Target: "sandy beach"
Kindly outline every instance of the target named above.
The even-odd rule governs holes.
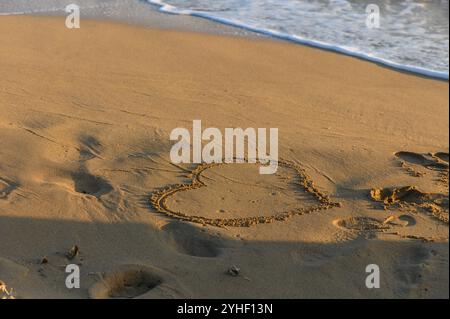
[[[15,298],[449,298],[448,190],[449,112],[448,82],[400,72],[348,56],[279,41],[140,27],[119,23],[83,19],[81,29],[66,29],[63,17],[1,16],[0,29],[0,280]],[[174,142],[169,139],[170,132],[177,127],[191,128],[195,119],[201,119],[203,126],[224,129],[228,127],[278,128],[280,167],[275,175],[260,175],[256,164],[201,165],[172,163],[168,154]],[[79,264],[81,271],[81,289],[66,289],[66,264]],[[381,272],[381,288],[366,288],[366,265],[377,264]],[[219,220],[236,220],[235,226]],[[236,276],[229,270],[239,268]]]

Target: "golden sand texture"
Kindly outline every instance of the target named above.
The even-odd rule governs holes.
[[[448,223],[396,196],[413,192],[423,200],[435,193],[448,202],[448,138],[448,83],[398,72],[354,58],[283,42],[149,29],[120,24],[83,20],[81,29],[66,29],[63,17],[0,17],[0,278],[4,295],[12,290],[15,298],[320,298],[448,298]],[[205,127],[279,128],[279,160],[286,164],[273,177],[253,174],[254,165],[233,164],[211,167],[200,164],[174,165],[170,160],[170,132],[176,127],[189,127],[194,119],[200,119]],[[365,288],[366,265],[377,263],[382,271],[380,290]],[[81,289],[66,289],[65,264],[81,265]],[[312,214],[296,214],[285,220],[284,212],[321,207],[327,207]],[[386,190],[396,194],[394,204],[383,210]],[[229,220],[233,220],[253,227],[230,227]],[[377,189],[375,200],[370,197],[370,191]]]

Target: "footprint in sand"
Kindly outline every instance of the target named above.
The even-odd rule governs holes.
[[[101,177],[95,176],[90,173],[86,166],[86,162],[94,158],[101,158],[101,154],[103,147],[100,141],[95,137],[91,135],[83,135],[79,137],[80,145],[80,154],[79,154],[81,165],[78,171],[71,174],[75,187],[75,191],[79,193],[92,195],[98,197],[110,192],[114,189],[106,180]]]
[[[80,145],[78,146],[79,152],[79,159],[76,165],[71,165],[67,168],[62,169],[58,167],[51,167],[51,173],[48,174],[44,180],[45,183],[54,184],[61,186],[77,193],[94,196],[99,198],[103,195],[107,194],[114,190],[113,186],[108,181],[102,177],[94,175],[90,172],[87,166],[88,161],[94,158],[101,158],[101,152],[103,148],[102,144],[94,137],[89,135],[84,135],[79,138]]]
[[[17,187],[17,185],[15,183],[5,179],[1,178],[0,179],[0,200],[2,199],[6,199]]]
[[[448,190],[443,192],[433,193],[421,191],[415,186],[408,186],[385,188],[375,188],[370,191],[370,197],[373,201],[382,203],[384,210],[398,210],[413,213],[425,213],[429,216],[448,225],[449,219],[448,177],[449,170],[448,153],[442,152],[424,154],[406,151],[401,151],[394,154],[401,161],[401,165],[407,172],[416,177],[422,177],[425,173],[419,169],[424,168],[430,171],[434,179],[437,180],[439,185],[443,185]]]
[[[293,216],[324,210],[340,206],[340,204],[331,201],[328,196],[319,190],[311,179],[299,165],[280,159],[278,173],[271,175],[260,175],[258,169],[259,165],[246,163],[240,164],[201,164],[195,167],[189,174],[190,182],[167,187],[152,194],[150,200],[151,204],[156,211],[181,220],[222,227],[226,226],[245,227],[261,223],[270,223],[276,221],[284,221]]]
[[[196,257],[216,257],[220,255],[220,249],[221,245],[219,239],[206,233],[202,232],[195,226],[177,221],[168,224],[162,227],[165,234],[166,239],[171,247],[172,247],[177,251],[183,254]]]
[[[427,168],[432,169],[449,169],[448,158],[448,153],[440,152],[433,154],[432,153],[428,154],[423,154],[405,151],[402,151],[395,153],[395,156],[401,160],[411,164],[420,165]]]
[[[104,178],[92,174],[85,168],[70,170],[72,169],[66,169],[52,168],[52,172],[50,173],[41,180],[39,182],[50,185],[56,185],[75,193],[94,196],[98,198],[111,192],[114,190],[113,186]]]
[[[449,221],[449,199],[447,195],[436,193],[429,193],[423,192],[413,186],[404,186],[406,187],[392,188],[371,189],[370,196],[373,201],[382,203],[385,209],[396,209],[401,211],[414,212],[420,212],[428,214],[429,216],[447,224]]]
[[[436,179],[439,183],[447,187],[448,185],[449,162],[448,160],[449,156],[447,152],[442,152],[423,154],[412,152],[405,151],[401,151],[394,154],[400,161],[402,168],[411,175],[417,177],[421,177],[425,175],[425,172],[420,168],[424,168],[429,171],[433,171],[433,174],[437,174]]]
[[[100,154],[103,150],[103,146],[101,142],[95,137],[90,135],[84,135],[79,138],[80,144],[80,161],[86,161],[90,160],[94,158],[102,158]]]
[[[99,197],[112,191],[113,187],[104,179],[100,177],[92,175],[86,171],[79,171],[71,174],[74,184],[74,190],[79,193],[93,195],[91,196]]]
[[[415,218],[411,216],[407,215],[402,215],[400,216],[391,218],[392,221],[389,221],[389,222],[394,224],[398,224],[404,227],[409,226],[413,226],[417,223]]]
[[[421,294],[426,291],[422,285],[425,282],[423,277],[427,272],[428,264],[430,263],[429,259],[433,256],[432,255],[429,249],[419,246],[403,247],[402,255],[399,259],[399,262],[395,265],[394,270],[395,276],[394,289],[398,295],[402,295]]]
[[[378,232],[385,232],[395,230],[396,228],[400,228],[414,226],[416,222],[415,218],[409,215],[404,215],[396,216],[392,215],[384,220],[380,220],[375,218],[359,216],[355,217],[350,217],[341,219],[337,219],[333,221],[333,225],[339,228],[357,233],[359,235],[365,237],[372,237]]]
[[[119,268],[118,270],[102,275],[100,280],[91,287],[89,291],[90,297],[94,299],[122,298],[187,298],[190,296],[182,286],[173,278],[168,274],[154,267],[138,265],[127,265]]]
[[[438,158],[442,161],[447,162],[445,163],[449,163],[449,153],[445,152],[436,152],[438,153],[434,153],[433,156]]]
[[[359,231],[359,232],[372,231],[380,231],[385,229],[389,229],[389,225],[386,225],[381,221],[377,219],[369,217],[363,217],[351,217],[342,219],[338,219],[333,221],[333,225],[342,228]]]

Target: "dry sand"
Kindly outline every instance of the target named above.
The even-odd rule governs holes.
[[[311,48],[273,41],[149,29],[118,24],[82,20],[81,30],[66,30],[63,17],[0,17],[0,279],[16,298],[192,297],[197,298],[334,298],[449,297],[448,264],[448,83],[404,74],[356,59]],[[199,168],[194,165],[171,165],[169,133],[174,127],[191,127],[193,119],[201,119],[204,127],[279,127],[279,154],[287,164],[272,176],[261,176],[254,164],[235,164]],[[81,264],[81,289],[66,289],[64,267],[69,263]],[[381,289],[366,289],[366,265],[377,264],[381,271]],[[217,227],[204,222],[213,219],[238,219],[236,226]],[[80,252],[70,261],[65,253],[76,244]],[[241,269],[238,276],[230,276],[226,271],[233,265]],[[185,220],[170,217],[172,211],[181,213]],[[159,198],[169,192],[163,206],[158,206]],[[190,222],[194,214],[202,217]]]

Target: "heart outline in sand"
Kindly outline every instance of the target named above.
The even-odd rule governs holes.
[[[307,208],[298,208],[268,216],[259,216],[236,218],[218,218],[214,219],[200,216],[189,215],[172,210],[167,203],[167,199],[177,193],[183,191],[188,191],[208,186],[201,180],[202,173],[206,170],[223,165],[234,165],[223,163],[203,163],[199,164],[190,172],[189,176],[191,179],[190,183],[172,185],[156,191],[151,194],[150,199],[151,206],[158,212],[173,218],[185,221],[193,222],[205,225],[210,225],[220,227],[230,226],[237,227],[248,227],[253,225],[271,223],[275,221],[283,221],[293,216],[307,214],[336,207],[341,207],[341,203],[337,202],[332,202],[328,196],[320,191],[314,184],[312,180],[299,165],[285,160],[279,160],[277,165],[294,169],[300,179],[299,187],[306,192],[312,195],[319,202],[315,206]]]

